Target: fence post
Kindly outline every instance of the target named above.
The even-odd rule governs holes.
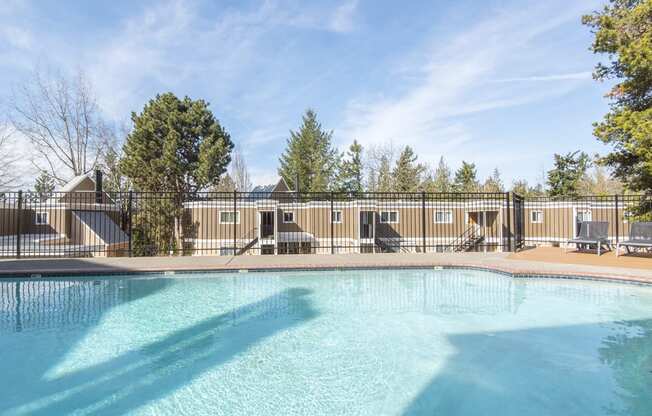
[[[422,239],[422,249],[423,253],[426,253],[426,215],[425,213],[426,209],[425,203],[426,205],[426,195],[425,191],[421,191],[421,217]]]
[[[510,197],[510,193],[508,192],[505,194],[506,198],[506,204],[507,210],[506,208],[507,224],[507,233],[508,237],[507,244],[507,251],[512,251],[514,250],[512,244],[512,231],[511,216]],[[514,218],[516,218],[516,214],[515,213]],[[513,194],[511,194],[512,196],[513,198]]]
[[[128,196],[128,213],[127,211],[128,217],[128,238],[129,236],[128,243],[129,257],[132,257],[132,232],[133,228],[132,225],[132,210],[133,192],[134,191],[130,190]]]
[[[619,209],[618,207],[619,203],[619,199],[617,194],[614,195],[615,199],[615,231],[616,237],[615,235],[616,244],[620,243],[619,242],[619,221],[620,223],[619,214]]]
[[[237,224],[238,220],[237,209],[237,190],[234,190],[233,193],[233,251],[234,249],[233,254],[235,257],[237,254]]]
[[[22,219],[22,190],[18,190],[18,209],[17,215],[16,248],[16,257],[21,259],[21,237],[22,229],[21,231]]]
[[[334,232],[333,211],[334,207],[333,196],[333,192],[330,192],[330,224],[331,250],[331,254],[335,254],[334,241]]]

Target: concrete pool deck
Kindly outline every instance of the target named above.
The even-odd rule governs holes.
[[[34,275],[67,275],[183,271],[205,271],[276,270],[381,268],[434,267],[462,267],[477,268],[502,272],[518,277],[542,276],[547,277],[587,277],[608,280],[652,284],[652,258],[636,260],[646,260],[647,268],[629,267],[627,258],[620,258],[625,266],[601,265],[597,256],[593,254],[594,264],[579,264],[518,257],[520,253],[437,253],[430,254],[408,253],[395,254],[353,254],[256,256],[174,257],[37,259],[0,259],[0,277],[22,277]],[[572,257],[567,257],[565,261],[572,261]]]

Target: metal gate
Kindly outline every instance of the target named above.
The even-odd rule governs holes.
[[[514,229],[514,252],[524,248],[525,244],[524,226],[525,216],[525,201],[523,197],[515,193],[512,193],[513,207]]]

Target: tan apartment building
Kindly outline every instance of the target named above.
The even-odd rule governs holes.
[[[360,196],[344,196],[337,194],[298,194],[291,191],[283,179],[275,185],[257,189],[253,192],[210,194],[182,205],[193,232],[184,238],[184,243],[193,255],[272,254],[479,251],[507,251],[522,243],[529,245],[562,245],[577,234],[580,221],[608,221],[610,238],[614,241],[628,233],[628,210],[626,205],[608,198],[571,201],[527,200],[517,210],[506,194],[364,194]],[[73,180],[58,193],[44,201],[24,199],[20,208],[14,203],[0,202],[0,255],[11,255],[20,233],[23,255],[42,255],[129,255],[129,232],[124,205],[114,201],[87,175]]]

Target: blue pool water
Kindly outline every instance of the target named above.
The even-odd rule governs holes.
[[[554,415],[652,415],[652,287],[569,280],[514,279],[486,272],[458,270],[407,270],[391,271],[303,272],[89,278],[77,279],[0,280],[0,414],[59,415],[69,414],[218,415]]]

